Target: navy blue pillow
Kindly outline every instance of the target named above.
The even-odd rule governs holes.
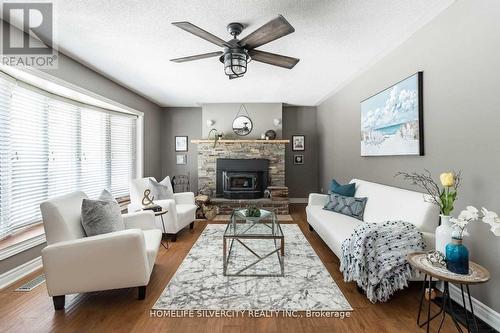
[[[344,185],[339,184],[335,179],[332,179],[330,186],[329,194],[330,193],[334,193],[349,197],[354,197],[355,193],[355,183],[352,183]]]

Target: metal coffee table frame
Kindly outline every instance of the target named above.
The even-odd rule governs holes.
[[[229,276],[252,277],[284,277],[284,236],[275,213],[271,212],[272,223],[266,223],[262,221],[246,223],[244,222],[236,222],[235,212],[234,210],[224,233],[223,240],[223,276]],[[257,258],[255,261],[244,267],[235,273],[228,273],[228,266],[231,255],[233,249],[233,245],[235,241],[239,243]],[[244,272],[258,263],[275,254],[277,255],[280,266],[280,274],[245,274]],[[244,243],[244,241],[249,239],[260,239],[264,241],[273,241],[275,245],[275,249],[272,251],[263,255],[257,254],[251,247]],[[250,232],[257,224],[264,225],[270,229],[270,234],[251,234]],[[227,231],[231,228],[231,224],[235,231],[235,223],[247,225],[249,226],[240,233],[231,234]]]

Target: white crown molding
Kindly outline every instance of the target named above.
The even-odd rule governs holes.
[[[29,274],[35,271],[43,266],[41,256],[16,267],[15,268],[0,275],[0,290],[6,287],[11,285]]]

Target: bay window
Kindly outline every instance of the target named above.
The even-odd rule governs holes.
[[[137,116],[108,110],[70,100],[22,83],[0,72],[0,131],[0,238],[7,236],[24,227],[40,222],[41,218],[39,204],[47,199],[77,190],[83,191],[90,197],[96,197],[104,189],[108,189],[116,197],[127,196],[130,179],[136,177],[137,161]]]

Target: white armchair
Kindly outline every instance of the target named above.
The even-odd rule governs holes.
[[[64,309],[65,295],[70,294],[122,288],[139,287],[139,299],[145,299],[146,286],[149,282],[161,240],[161,232],[154,227],[154,214],[150,212],[141,212],[123,215],[126,230],[87,237],[80,222],[82,200],[88,197],[82,192],[76,192],[56,198],[44,202],[40,205],[47,242],[47,246],[42,250],[42,257],[48,293],[53,299],[55,310]]]
[[[172,241],[175,242],[178,233],[189,224],[191,229],[193,228],[197,206],[196,206],[193,192],[184,192],[180,193],[173,193],[174,199],[154,200],[154,203],[160,206],[169,212],[163,215],[163,226],[161,217],[156,217],[156,227],[172,237]],[[143,209],[142,200],[145,190],[149,188],[149,178],[142,178],[140,179],[132,180],[130,187],[130,198],[131,202],[128,206],[128,212],[135,212]],[[168,177],[160,183],[171,187],[171,186],[169,177]],[[150,177],[151,179],[155,179],[154,177]]]

